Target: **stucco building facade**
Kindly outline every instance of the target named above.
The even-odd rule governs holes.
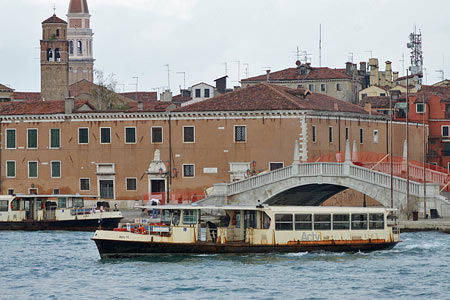
[[[2,138],[1,161],[1,193],[76,193],[100,196],[104,199],[117,202],[122,207],[132,207],[135,200],[148,199],[151,194],[166,195],[168,188],[171,201],[191,200],[203,194],[205,189],[218,182],[228,182],[251,176],[263,171],[291,165],[294,155],[294,144],[297,139],[300,145],[300,159],[305,162],[320,156],[345,150],[345,140],[356,141],[358,151],[388,153],[388,122],[385,117],[367,114],[363,108],[321,95],[264,84],[250,87],[170,111],[170,104],[150,103],[127,112],[97,112],[86,102],[76,101],[71,110],[70,100],[34,104],[26,103],[14,103],[2,105],[0,113]],[[405,123],[396,122],[394,126],[394,155],[402,156]],[[416,124],[410,124],[410,137],[412,142],[419,143],[422,135]],[[422,154],[413,150],[410,154],[412,159]]]

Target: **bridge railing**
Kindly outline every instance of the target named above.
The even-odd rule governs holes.
[[[274,182],[290,177],[292,174],[292,166],[282,168],[266,173],[261,174],[242,180],[231,183],[228,186],[228,191],[229,195],[237,194],[238,193],[254,188],[267,184]]]
[[[390,188],[390,174],[355,165],[350,165],[349,171],[345,171],[345,164],[341,163],[322,162],[318,163],[305,163],[297,164],[254,176],[243,180],[228,184],[228,195],[232,195],[256,188],[294,176],[306,177],[315,176],[350,176],[354,178],[365,182],[369,184],[375,184],[386,188]],[[393,190],[401,192],[406,192],[406,187],[407,183],[406,179],[393,176]],[[413,181],[409,181],[409,190],[410,194],[420,196],[422,183]],[[347,174],[344,172],[350,172]]]

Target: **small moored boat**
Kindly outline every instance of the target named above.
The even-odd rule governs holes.
[[[143,220],[111,231],[105,230],[97,230],[92,238],[96,244],[102,258],[136,257],[158,254],[177,253],[210,254],[223,253],[239,253],[300,252],[324,250],[329,251],[368,251],[389,249],[395,246],[400,240],[398,227],[387,225],[388,210],[382,207],[316,207],[288,206],[207,206],[185,205],[146,206],[145,208],[160,212],[160,219],[155,221]],[[214,221],[205,222],[207,218],[211,220],[211,215],[217,212],[222,216]]]
[[[88,231],[94,231],[99,228],[110,229],[117,227],[122,217],[121,212],[117,209],[110,209],[108,202],[103,201],[99,201],[91,207],[85,207],[84,202],[85,198],[95,198],[95,196],[77,195],[21,195],[0,195],[0,230],[65,230]]]

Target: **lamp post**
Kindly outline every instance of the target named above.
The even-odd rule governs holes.
[[[408,221],[409,219],[409,138],[409,118],[408,120],[409,112],[409,77],[409,71],[407,68],[406,73],[406,149],[407,147],[406,156],[406,198],[407,216]]]

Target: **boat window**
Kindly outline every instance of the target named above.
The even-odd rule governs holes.
[[[263,215],[262,218],[262,223],[263,229],[269,229],[270,227],[271,222],[271,218],[268,216],[266,212],[263,212],[262,215]]]
[[[73,207],[83,207],[83,199],[81,198],[73,198],[72,203],[73,203]]]
[[[348,230],[350,227],[350,218],[349,214],[334,214],[333,217],[333,230]]]
[[[7,212],[8,210],[8,200],[0,200],[0,211],[3,212]]]
[[[312,230],[312,214],[295,214],[295,230]]]
[[[241,227],[240,220],[241,222],[240,212],[236,212],[235,217],[234,223],[235,223],[236,228],[240,228]]]
[[[314,230],[331,230],[331,214],[315,214],[314,217]]]
[[[245,229],[246,228],[256,228],[256,211],[245,211],[244,218]]]
[[[367,214],[352,214],[352,227],[351,225],[352,230],[367,230]]]
[[[58,208],[67,208],[67,198],[65,197],[58,197]]]
[[[183,224],[187,225],[192,224],[196,224],[197,222],[197,210],[184,210],[183,213]]]
[[[382,213],[378,213],[380,214],[369,214],[369,229],[384,229],[384,214]]]
[[[172,216],[172,224],[176,226],[179,224],[180,220],[180,211],[178,210],[174,210]]]
[[[293,215],[291,214],[276,214],[275,217],[275,229],[278,230],[292,230],[293,228]]]
[[[12,202],[12,210],[18,210],[20,209],[19,200],[20,199],[14,199]]]
[[[170,226],[171,222],[171,211],[169,210],[163,210],[161,216],[161,222],[164,224],[168,226]]]

